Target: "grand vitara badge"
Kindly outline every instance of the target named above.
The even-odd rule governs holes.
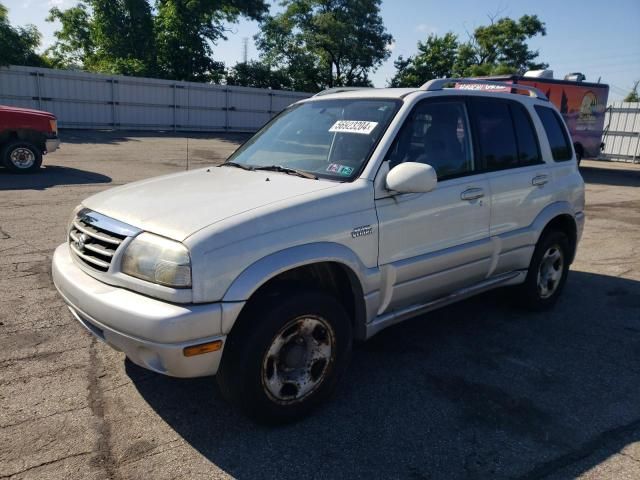
[[[371,225],[366,225],[362,226],[356,227],[352,230],[351,234],[352,238],[357,238],[368,235],[372,234],[373,229]]]

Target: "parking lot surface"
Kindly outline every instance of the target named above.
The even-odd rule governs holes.
[[[640,479],[640,167],[584,160],[582,171],[587,184],[587,224],[562,300],[551,312],[537,314],[520,311],[505,291],[488,293],[387,329],[355,349],[349,371],[332,401],[303,422],[275,429],[254,425],[222,400],[212,378],[181,380],[150,373],[126,361],[123,355],[92,339],[70,315],[51,283],[50,265],[53,249],[62,242],[71,211],[84,197],[119,184],[186,169],[188,148],[189,168],[222,162],[246,136],[238,135],[199,135],[183,136],[142,133],[62,131],[63,148],[44,159],[45,169],[37,175],[16,176],[0,170],[0,478],[130,479],[209,478],[402,478],[415,479],[536,478]]]

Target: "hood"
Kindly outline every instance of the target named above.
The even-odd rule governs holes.
[[[39,110],[8,106],[0,105],[0,112],[17,113],[22,114],[37,115],[42,116],[53,119],[56,117],[53,114],[48,112]]]
[[[341,183],[324,180],[313,180],[276,172],[248,171],[230,167],[212,167],[153,178],[110,189],[90,197],[82,202],[85,207],[144,230],[181,241],[201,229],[231,217],[268,205],[306,195],[324,189],[334,188]]]

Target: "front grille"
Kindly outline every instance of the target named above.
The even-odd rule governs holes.
[[[122,242],[126,239],[126,235],[118,234],[92,224],[87,221],[93,219],[80,215],[73,220],[69,233],[69,245],[71,250],[79,260],[91,267],[100,271],[106,272],[109,268],[116,251]]]

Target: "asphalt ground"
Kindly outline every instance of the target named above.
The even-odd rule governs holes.
[[[220,162],[246,137],[241,135],[191,135],[189,139],[171,134],[62,131],[63,148],[45,158],[45,167],[38,175],[16,176],[0,170],[0,478],[76,479],[265,478],[291,479],[374,478],[438,479],[535,478],[640,479],[640,166],[584,161],[582,171],[587,184],[587,224],[562,300],[553,311],[540,314],[524,312],[513,305],[508,291],[491,292],[385,330],[365,344],[356,346],[348,373],[331,402],[301,423],[277,428],[257,427],[222,400],[212,378],[178,380],[148,372],[128,362],[123,355],[94,340],[71,316],[52,286],[50,265],[53,249],[64,240],[67,221],[74,206],[93,193],[130,181],[185,169],[188,142],[190,168]]]

